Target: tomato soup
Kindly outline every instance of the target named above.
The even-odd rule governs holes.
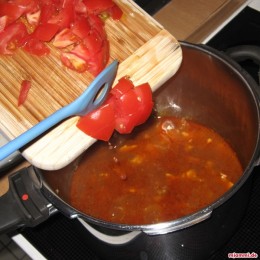
[[[143,127],[129,136],[124,137],[120,136],[109,143],[98,143],[84,155],[78,167],[73,174],[70,194],[71,198],[70,204],[88,215],[111,222],[127,224],[150,224],[173,220],[195,212],[210,204],[230,189],[243,173],[242,167],[235,153],[224,139],[211,129],[189,120],[172,117],[161,117],[151,120],[149,127]]]

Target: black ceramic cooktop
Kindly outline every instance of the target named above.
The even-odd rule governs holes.
[[[171,1],[169,0],[137,0],[133,2],[135,2],[145,10],[151,15],[155,14],[158,11],[166,4]]]

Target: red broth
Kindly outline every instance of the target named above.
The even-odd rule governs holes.
[[[194,122],[174,117],[163,117],[155,119],[148,128],[144,128],[129,137],[121,138],[115,143],[100,143],[92,151],[85,154],[72,178],[71,191],[71,205],[83,212],[96,218],[116,223],[133,224],[151,224],[175,219],[195,212],[213,202],[231,188],[241,175],[243,171],[240,163],[235,153],[222,137],[212,130]]]

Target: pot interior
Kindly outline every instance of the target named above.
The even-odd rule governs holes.
[[[230,63],[220,57],[214,50],[210,51],[206,50],[202,47],[186,43],[182,43],[183,57],[183,62],[178,72],[154,93],[155,108],[160,114],[171,115],[189,119],[213,129],[223,137],[231,146],[237,154],[244,170],[256,160],[256,147],[258,146],[259,124],[259,119],[258,102],[256,96],[249,83]],[[70,181],[74,170],[78,162],[78,158],[74,163],[72,163],[63,169],[53,172],[43,171],[43,176],[46,181],[53,191],[57,192],[60,197],[67,202],[69,201]]]

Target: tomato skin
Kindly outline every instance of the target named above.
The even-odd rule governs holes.
[[[18,102],[18,106],[22,105],[25,101],[28,95],[28,93],[31,87],[31,82],[28,80],[23,80],[21,84],[20,93],[19,92]]]
[[[83,39],[88,36],[88,35],[91,31],[91,27],[87,18],[83,17],[79,17],[71,26],[71,31],[76,35],[82,39]]]
[[[112,135],[114,130],[115,123],[114,114],[114,107],[112,102],[108,101],[107,101],[97,109],[84,116],[80,118],[77,124],[77,127],[88,135],[94,138],[99,140],[108,141]]]
[[[152,94],[150,86],[148,83],[144,83],[134,88],[133,92],[134,91],[137,97],[138,103],[139,101],[138,111],[136,114],[137,125],[143,124],[148,118],[150,115],[152,111],[154,104],[152,100]]]
[[[147,120],[151,113],[153,108],[152,93],[149,83],[146,83],[136,87],[132,87],[132,82],[126,78],[121,78],[118,83],[112,90],[115,94],[117,98],[115,102],[116,106],[116,115],[115,113],[116,121],[115,128],[119,133],[123,134],[127,134],[131,132],[135,126],[137,126],[143,123]]]
[[[103,41],[103,45],[99,52],[96,53],[90,56],[88,60],[89,67],[88,70],[91,74],[95,76],[98,75],[107,64],[109,60],[109,44],[108,40]]]

